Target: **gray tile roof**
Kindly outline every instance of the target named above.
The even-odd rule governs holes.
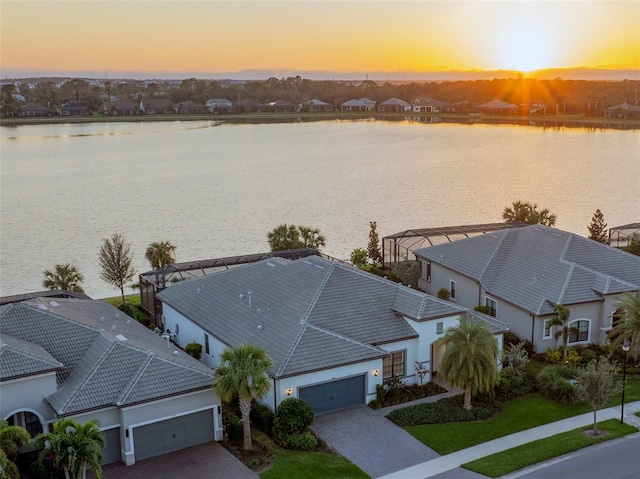
[[[172,345],[168,346],[165,340],[115,308],[101,301],[67,300],[40,300],[36,302],[11,304],[0,308],[0,334],[14,336],[20,340],[23,353],[38,347],[61,363],[57,374],[58,390],[46,399],[57,413],[62,416],[99,408],[129,405],[211,387],[213,375],[211,369]]]
[[[416,333],[401,315],[420,321],[459,313],[464,309],[359,270],[353,267],[314,256],[294,261],[274,258],[178,283],[162,291],[157,297],[227,345],[234,346],[248,342],[263,346],[269,353],[274,363],[272,374],[276,377],[303,373],[378,357],[384,352],[375,345],[417,337]]]
[[[567,305],[598,301],[602,295],[638,290],[640,286],[640,258],[625,252],[571,233],[541,225],[532,225],[526,227],[502,230],[471,238],[421,249],[414,251],[418,257],[446,267],[480,282],[489,294],[509,302],[533,314],[540,315],[553,314],[553,305],[560,303]]]
[[[21,340],[7,334],[0,334],[0,380],[7,380],[36,374],[40,374],[62,368],[64,366],[41,347],[35,344]]]

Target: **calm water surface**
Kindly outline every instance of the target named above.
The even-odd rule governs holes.
[[[75,263],[86,276],[85,289],[93,297],[111,294],[110,287],[99,278],[98,253],[102,238],[121,231],[130,243],[138,273],[150,269],[143,255],[149,242],[171,240],[177,247],[178,262],[268,251],[266,233],[281,222],[319,227],[327,239],[325,253],[345,259],[354,247],[366,247],[370,220],[377,221],[380,237],[406,229],[501,221],[502,208],[519,199],[535,202],[557,214],[559,228],[586,236],[593,212],[600,207],[610,227],[640,221],[640,131],[632,130],[545,129],[537,127],[338,120],[312,123],[234,125],[211,122],[125,123],[1,127],[0,189],[0,296],[40,290],[43,270],[61,262]]]

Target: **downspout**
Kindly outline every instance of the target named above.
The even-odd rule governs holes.
[[[534,344],[534,334],[535,318],[533,314],[531,315],[532,319],[531,337],[531,343]]]
[[[275,377],[271,378],[273,379],[274,401],[274,408],[273,410],[275,414],[276,409],[277,399],[277,395],[276,382]]]
[[[477,281],[478,289],[478,305],[482,305],[481,298],[481,285],[479,281]]]

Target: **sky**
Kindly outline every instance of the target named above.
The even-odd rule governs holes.
[[[174,77],[258,76],[262,77],[320,72],[327,77],[354,74],[398,80],[429,72],[468,72],[503,70],[575,69],[624,70],[630,78],[640,79],[640,1],[519,1],[430,1],[372,0],[338,1],[331,0],[253,1],[176,0],[172,1],[76,0],[58,1],[0,0],[0,76],[6,78],[34,74],[58,76],[88,74],[101,78],[125,76]]]

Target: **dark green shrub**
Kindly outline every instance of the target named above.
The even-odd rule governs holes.
[[[252,403],[252,408],[250,412],[250,420],[252,425],[268,434],[272,433],[274,421],[274,413],[267,405],[254,401]]]
[[[317,444],[317,439],[314,435],[309,432],[304,432],[301,434],[294,434],[288,435],[281,439],[281,446],[287,449],[306,450],[311,450],[316,448]]]
[[[126,302],[119,304],[118,309],[126,314],[132,318],[136,320],[138,320],[139,314],[140,312],[138,308],[135,304],[127,302]]]
[[[474,310],[480,312],[484,314],[490,314],[490,309],[488,306],[482,305],[478,305],[474,307]],[[505,335],[505,345],[506,343],[506,333]]]
[[[578,400],[575,388],[571,381],[575,378],[575,370],[568,366],[561,364],[549,366],[542,370],[538,376],[537,381],[539,391],[542,395],[551,400],[564,404],[576,404]]]
[[[203,346],[200,344],[194,341],[190,343],[185,347],[185,349],[186,353],[198,360],[200,360],[202,353]]]
[[[287,436],[301,433],[310,426],[314,418],[314,414],[310,405],[303,400],[295,398],[288,398],[281,402],[276,411],[274,421],[273,432],[275,436],[282,440]]]
[[[505,348],[510,344],[515,345],[519,344],[522,340],[514,333],[511,331],[507,331],[503,336],[503,344]]]
[[[401,378],[391,380],[391,382],[385,381],[385,385],[376,385],[376,399],[370,402],[369,406],[374,409],[395,405],[446,392],[446,389],[432,382],[427,383],[421,386],[415,384],[409,385],[405,384]]]
[[[449,300],[450,298],[450,293],[447,289],[443,287],[438,290],[437,295],[438,298],[444,300]]]
[[[387,417],[401,427],[451,422],[482,420],[490,418],[502,409],[502,403],[489,394],[475,396],[472,401],[473,407],[469,410],[463,409],[463,396],[461,395],[442,399],[434,403],[426,403],[410,406],[392,411]]]
[[[223,421],[227,435],[227,438],[232,441],[235,440],[243,440],[243,426],[241,422],[239,417],[237,416],[231,411],[227,409],[223,408],[222,414],[223,418]]]

